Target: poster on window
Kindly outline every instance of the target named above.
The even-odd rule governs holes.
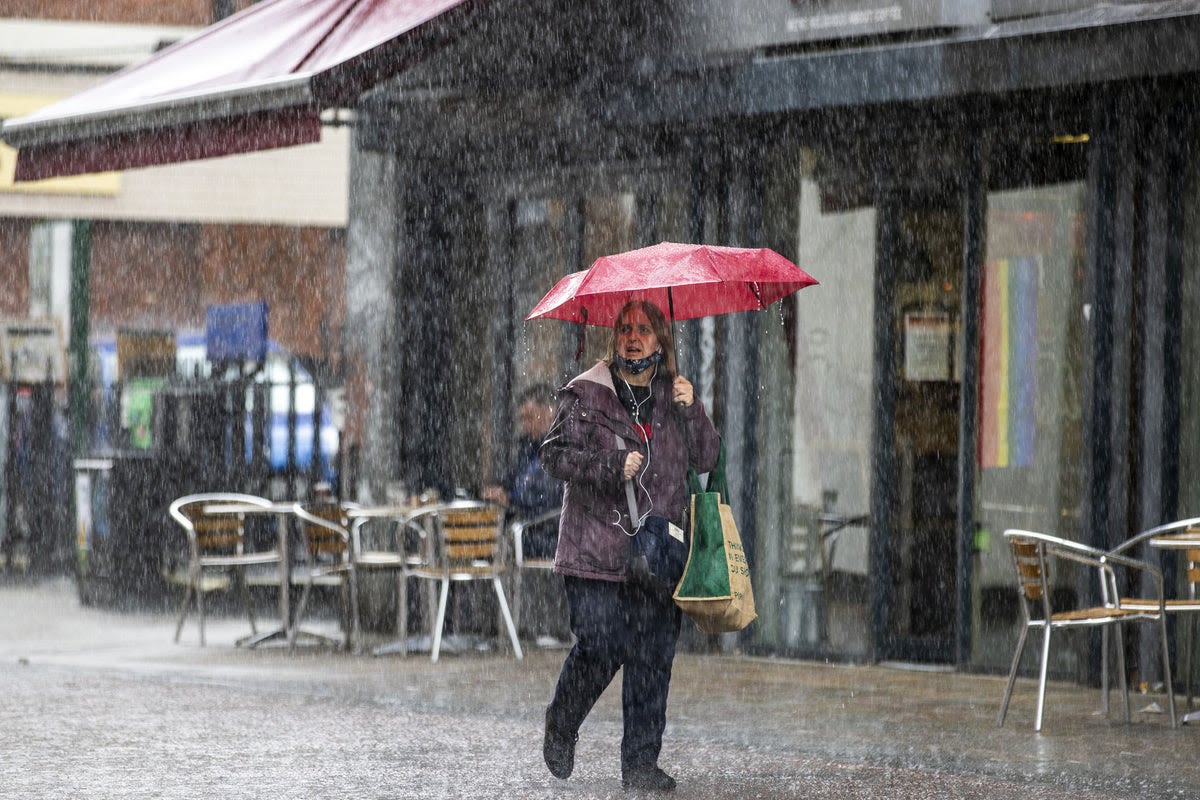
[[[952,354],[953,328],[951,314],[943,311],[916,311],[906,313],[904,319],[904,376],[909,381],[947,381],[952,379]]]
[[[981,294],[979,427],[978,460],[982,468],[1028,467],[1033,465],[1036,447],[1038,289],[1040,266],[1037,255],[988,261],[984,266]]]
[[[66,378],[66,362],[61,333],[57,321],[52,319],[38,320],[0,320],[0,356],[4,360],[0,365],[0,378],[7,381],[21,383],[64,382]]]

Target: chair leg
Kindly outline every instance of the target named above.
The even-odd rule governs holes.
[[[514,598],[511,611],[514,625],[519,633],[520,629],[521,609],[523,586],[523,569],[518,567],[512,570],[512,576],[513,594]]]
[[[196,592],[197,610],[199,622],[200,636],[200,643],[202,647],[206,646],[205,623],[206,619],[205,598],[205,594],[203,586],[203,570],[201,569],[198,574],[198,578],[196,586]]]
[[[406,657],[408,653],[408,619],[407,606],[408,602],[407,587],[408,575],[401,569],[398,574],[397,603],[397,635],[399,639],[401,657]]]
[[[249,587],[245,578],[245,573],[243,568],[236,571],[236,577],[242,594],[244,606],[249,620],[252,635],[257,635],[256,621],[254,615],[249,591]]]
[[[1029,629],[1027,625],[1022,625],[1021,630],[1007,681],[997,722],[998,726],[1002,726],[1005,720],[1015,682]]]
[[[1187,710],[1191,711],[1193,707],[1193,659],[1197,642],[1197,619],[1200,615],[1192,612],[1187,615],[1187,634],[1186,649],[1184,653],[1184,660],[1185,680],[1187,696]]]
[[[181,634],[192,600],[192,596],[194,589],[194,581],[190,576],[184,591],[183,602],[181,608],[174,639],[177,644],[180,640]]]
[[[436,621],[433,634],[431,660],[435,663],[438,661],[444,624],[450,585],[449,578],[441,580],[441,587],[438,605]]]
[[[1110,715],[1110,687],[1109,664],[1110,657],[1109,626],[1102,626],[1101,633],[1102,640],[1101,655],[1101,684],[1102,692],[1101,696],[1102,700],[1101,707],[1102,714],[1106,717]]]
[[[1163,660],[1163,667],[1165,678],[1165,684],[1167,689],[1171,723],[1172,728],[1178,727],[1175,699],[1173,688],[1173,677],[1171,672],[1170,655],[1168,643],[1165,615],[1161,615],[1159,620],[1160,626],[1160,632]]]
[[[1114,625],[1117,655],[1118,677],[1124,704],[1124,719],[1127,724],[1131,722],[1131,714],[1125,658],[1125,650],[1123,642],[1123,633],[1122,626],[1119,622]]]
[[[301,597],[296,609],[293,619],[294,621],[288,633],[288,641],[290,646],[295,647],[297,634],[304,616],[312,585],[311,576],[305,583],[302,590]]]
[[[351,568],[348,574],[349,588],[350,618],[350,627],[347,644],[350,651],[357,654],[361,651],[362,634],[361,629],[359,606],[358,579],[357,571]]]
[[[1043,639],[1039,673],[1039,682],[1035,721],[1035,731],[1040,732],[1043,720],[1049,656],[1052,628],[1048,620],[1043,629]]]
[[[499,607],[509,634],[516,658],[519,660],[523,660],[523,654],[518,637],[514,619],[510,612],[501,583],[500,578],[493,578],[494,587],[497,595]]]

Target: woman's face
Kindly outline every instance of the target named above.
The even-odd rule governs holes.
[[[618,354],[626,359],[633,360],[646,358],[659,349],[659,342],[654,332],[648,317],[640,308],[635,308],[628,311],[621,320],[618,326]]]

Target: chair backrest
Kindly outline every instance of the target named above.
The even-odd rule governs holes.
[[[1051,613],[1050,603],[1051,589],[1050,582],[1051,578],[1045,550],[1045,543],[1033,540],[1009,537],[1010,547],[1017,576],[1019,589],[1022,600],[1021,604],[1022,614],[1027,622],[1031,619],[1048,619]]]
[[[449,566],[481,565],[497,561],[504,521],[505,511],[501,506],[477,502],[460,502],[441,506],[437,512],[437,518],[442,556]]]
[[[256,506],[269,509],[272,505],[269,500],[256,496],[237,493],[204,493],[185,496],[174,500],[169,509],[171,515],[187,532],[192,545],[202,554],[213,554],[242,553],[245,543],[245,512],[236,510],[238,506]],[[221,507],[227,507],[234,510],[224,511]]]
[[[312,557],[332,556],[340,558],[346,556],[350,546],[350,520],[346,513],[346,508],[336,502],[300,504],[295,509],[303,541],[308,553]]]
[[[1100,593],[1100,602],[1104,607],[1114,603],[1117,597],[1114,563],[1131,564],[1137,563],[1125,557],[1108,553],[1077,542],[1038,532],[1011,529],[1004,532],[1004,537],[1009,541],[1023,601],[1022,606],[1028,620],[1036,616],[1048,620],[1052,614],[1053,586],[1056,568],[1074,564],[1091,570]],[[1034,607],[1039,610],[1038,616],[1031,613]]]
[[[1191,587],[1194,588],[1200,583],[1200,548],[1191,548],[1186,551],[1187,566],[1186,575],[1186,579]]]
[[[1192,547],[1185,550],[1185,558],[1187,562],[1185,575],[1188,586],[1190,597],[1195,598],[1198,587],[1200,587],[1200,547]],[[1188,534],[1200,534],[1200,526],[1190,526],[1186,529]]]
[[[1017,572],[1019,584],[1023,595],[1027,600],[1041,602],[1048,592],[1047,581],[1048,577],[1043,548],[1039,543],[1015,539],[1010,543]]]

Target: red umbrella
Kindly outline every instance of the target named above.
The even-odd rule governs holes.
[[[635,299],[647,299],[668,313],[672,321],[761,309],[817,281],[792,262],[769,248],[745,248],[665,242],[652,246],[598,258],[587,271],[573,273],[560,280],[531,311],[525,319],[549,318],[601,326],[611,326],[625,302]]]

